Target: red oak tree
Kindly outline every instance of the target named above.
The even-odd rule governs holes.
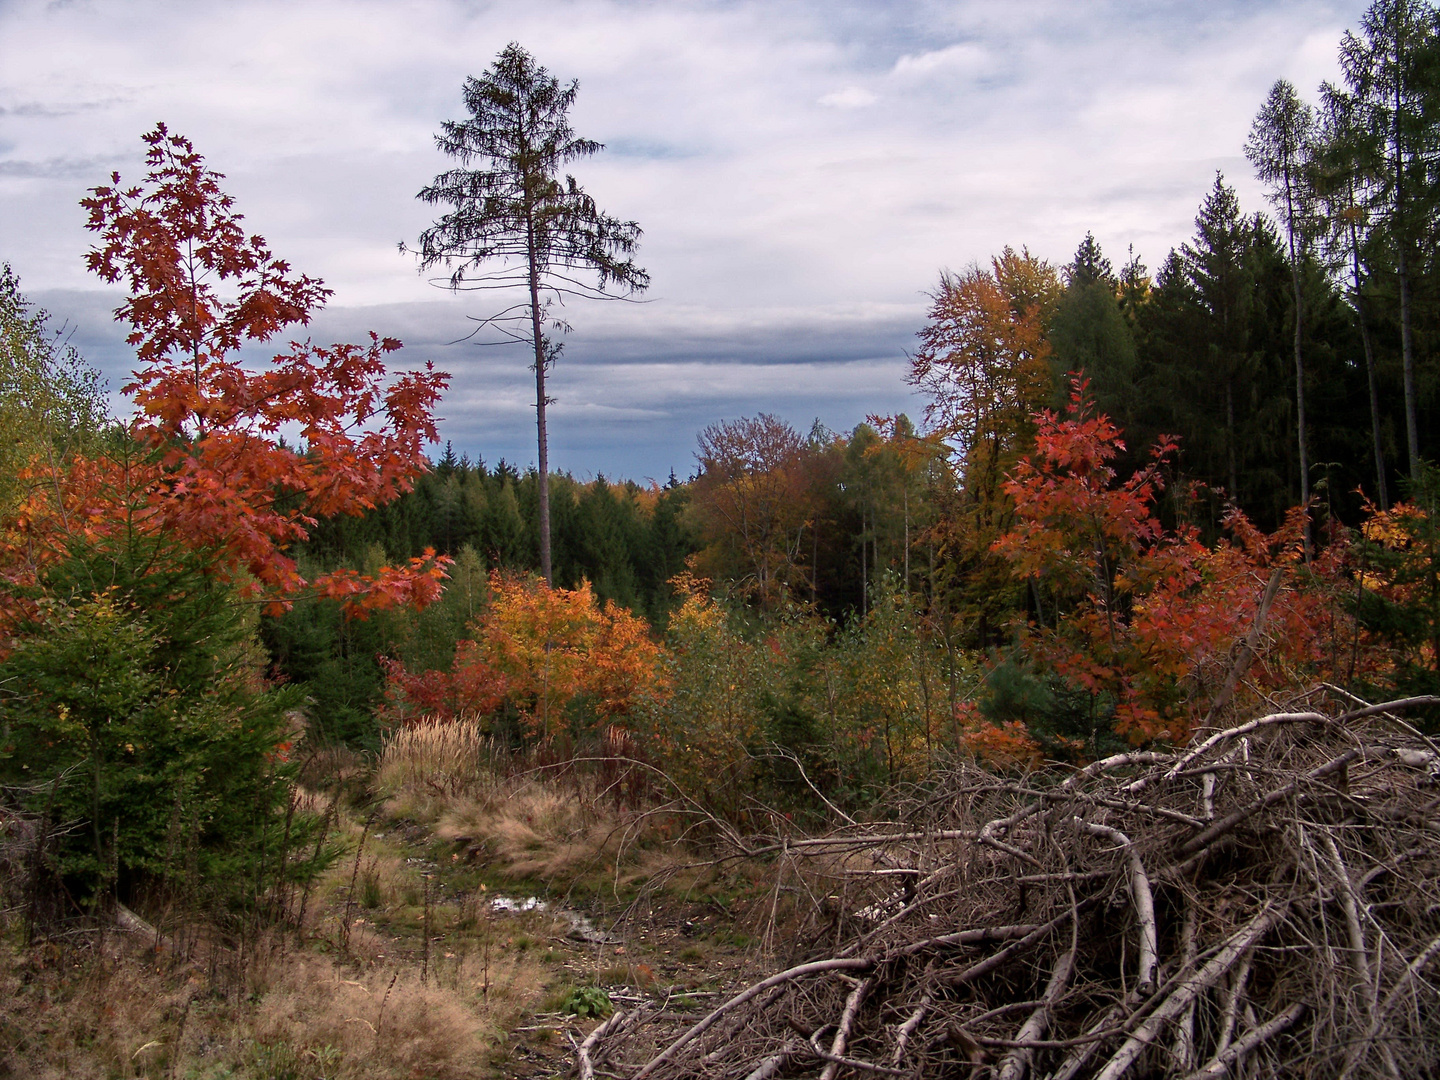
[[[28,471],[29,495],[0,537],[0,561],[12,586],[32,584],[77,542],[102,543],[139,536],[166,539],[203,554],[212,574],[278,609],[302,589],[344,599],[354,612],[401,603],[425,604],[437,596],[447,560],[430,555],[366,578],[345,570],[306,582],[286,550],[322,516],[360,513],[400,496],[427,465],[422,449],[437,438],[432,412],[449,378],[431,366],[390,377],[384,358],[401,343],[373,335],[367,345],[292,343],[258,371],[240,361],[242,345],[267,342],[287,327],[305,324],[331,293],[320,280],[295,272],[257,235],[246,235],[233,201],[190,142],[160,124],[144,136],[148,172],[142,182],[124,187],[118,172],[81,202],[100,243],[86,255],[89,268],[106,282],[124,282],[130,294],[115,314],[130,325],[139,365],[127,387],[138,412],[112,450],[57,465],[36,461]]]

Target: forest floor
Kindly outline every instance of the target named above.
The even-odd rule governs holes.
[[[317,810],[329,804],[343,852],[307,896],[291,897],[301,927],[223,945],[214,932],[138,904],[138,915],[161,929],[75,934],[24,947],[19,918],[0,923],[0,1077],[180,1080],[425,1080],[556,1077],[574,1075],[575,1046],[608,1010],[652,1001],[676,1016],[695,1011],[757,969],[765,949],[743,929],[770,906],[768,885],[737,866],[717,870],[684,845],[654,834],[651,818],[602,803],[575,785],[497,781],[483,794],[418,792],[402,783],[384,791],[371,773],[308,797]]]

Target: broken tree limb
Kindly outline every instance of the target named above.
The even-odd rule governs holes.
[[[1184,1080],[1220,1080],[1250,1052],[1291,1027],[1308,1010],[1305,1002],[1298,1002],[1269,1021],[1250,1030],[1219,1053],[1203,1067],[1189,1074]]]
[[[820,1080],[834,1080],[842,1062],[845,1049],[857,1014],[861,1004],[873,984],[873,978],[866,978],[859,983],[848,997],[829,1050],[830,1056],[827,1065],[821,1074]]]
[[[1265,625],[1271,607],[1280,587],[1284,574],[1284,565],[1275,565],[1257,608],[1255,618],[1249,631],[1243,640],[1235,660],[1202,725],[1208,728],[1212,721],[1229,703],[1240,680],[1259,651]]]
[[[723,1015],[672,1052],[676,1033],[694,1030],[649,1024],[604,1037],[607,1070],[628,1080],[689,1080],[702,1077],[889,1076],[991,1075],[992,1080],[1023,1051],[1025,1080],[1089,1080],[1109,1069],[1113,1080],[1155,1075],[1297,1075],[1364,1080],[1430,1075],[1440,1041],[1440,949],[1440,782],[1437,746],[1397,715],[1397,703],[1343,705],[1350,712],[1301,711],[1320,696],[1313,691],[1293,695],[1294,706],[1202,737],[1180,751],[1134,751],[1076,770],[998,776],[972,762],[938,763],[928,781],[823,836],[790,835],[781,846],[788,890],[761,914],[775,921],[766,938],[788,951],[764,989],[721,998]],[[1074,950],[1074,969],[1041,1028],[1015,1029],[1034,1018],[1061,959]],[[895,874],[874,873],[876,854],[904,863],[903,892]],[[1137,985],[1137,962],[1154,973],[1149,995]],[[1134,853],[1150,891],[1150,915],[1144,909]],[[832,1041],[852,1001],[843,1050]],[[977,842],[982,832],[1024,856]],[[1156,951],[1150,960],[1146,922],[1154,918]],[[746,837],[752,851],[769,841]]]
[[[595,1068],[591,1056],[605,1038],[625,1026],[628,1014],[623,1010],[616,1010],[608,1019],[594,1029],[579,1045],[576,1052],[580,1080],[595,1080]]]
[[[808,1041],[811,1052],[821,1059],[827,1062],[827,1071],[832,1066],[837,1069],[842,1067],[886,1075],[908,1077],[912,1074],[904,1070],[895,1069],[856,1059],[844,1057],[827,1051],[819,1046],[815,1036]]]
[[[1364,750],[1357,748],[1352,748],[1299,778],[1269,792],[1264,796],[1218,820],[1195,837],[1180,846],[1179,855],[1188,856],[1199,852],[1219,837],[1257,813],[1292,795],[1303,785],[1317,781],[1342,770],[1363,756]]]
[[[1075,818],[1073,823],[1083,831],[1111,840],[1124,850],[1129,869],[1130,889],[1135,908],[1140,934],[1137,994],[1147,995],[1154,986],[1158,951],[1158,932],[1151,886],[1142,861],[1131,839],[1117,829]]]
[[[649,1061],[635,1076],[635,1080],[642,1080],[666,1062],[680,1049],[697,1038],[727,1013],[771,988],[792,980],[815,974],[849,970],[865,970],[874,966],[874,962],[866,958],[835,958],[795,966],[759,982],[727,1000],[682,1035],[661,1053]]]
[[[776,1053],[760,1061],[752,1071],[746,1075],[745,1080],[772,1080],[785,1066],[791,1057],[804,1045],[799,1040],[790,1040]]]
[[[891,1066],[898,1068],[903,1062],[907,1046],[916,1031],[924,1020],[934,1000],[933,988],[924,993],[919,1004],[898,1028],[891,1057]]]
[[[1051,1011],[1059,998],[1063,995],[1074,969],[1075,951],[1073,947],[1056,964],[1040,1004],[1017,1032],[1016,1041],[1022,1043],[1042,1039],[1048,1030]],[[1002,1060],[997,1075],[997,1080],[1022,1080],[1033,1060],[1033,1050],[1028,1047],[1018,1047],[1011,1050]]]
[[[1140,1055],[1159,1034],[1165,1023],[1178,1016],[1200,992],[1212,986],[1261,938],[1288,913],[1288,904],[1277,904],[1265,908],[1230,938],[1214,957],[1195,974],[1181,981],[1158,1008],[1130,1036],[1097,1076],[1096,1080],[1119,1080]]]

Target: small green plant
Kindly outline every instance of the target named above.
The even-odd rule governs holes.
[[[302,1080],[301,1062],[294,1048],[283,1042],[258,1044],[255,1048],[253,1058],[254,1075],[260,1080]]]
[[[373,865],[363,873],[361,878],[359,902],[362,907],[368,910],[372,910],[381,906],[383,895],[379,875]]]
[[[305,1056],[312,1059],[315,1063],[315,1067],[319,1070],[316,1080],[327,1080],[335,1075],[343,1054],[339,1048],[328,1044],[306,1050]]]
[[[561,1002],[559,1011],[565,1014],[586,1018],[598,1018],[610,1016],[614,1011],[614,1006],[608,994],[600,987],[590,986],[588,987],[573,987],[565,995]]]

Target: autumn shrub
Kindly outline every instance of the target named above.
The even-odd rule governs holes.
[[[767,744],[768,702],[774,699],[783,670],[784,649],[776,639],[748,640],[724,606],[709,595],[707,581],[682,574],[675,582],[684,599],[668,620],[663,660],[665,693],[643,700],[638,721],[640,731],[671,779],[687,794],[720,811],[736,811],[743,803],[746,786],[755,773],[754,752]]]
[[[979,712],[998,722],[1011,721],[1000,701],[1005,681],[1018,682],[1024,671],[1039,672],[1031,687],[1054,697],[1036,733],[1052,748],[1083,744],[1094,755],[1112,734],[1130,742],[1183,741],[1215,706],[1237,706],[1246,695],[1333,676],[1342,670],[1339,644],[1354,638],[1338,598],[1345,588],[1350,552],[1338,541],[1307,557],[1303,541],[1305,513],[1297,508],[1275,535],[1264,534],[1233,508],[1224,520],[1229,536],[1206,548],[1194,527],[1165,528],[1153,511],[1175,443],[1164,439],[1152,450],[1152,463],[1121,481],[1110,463],[1124,447],[1120,431],[1106,416],[1096,415],[1084,381],[1076,379],[1066,419],[1047,410],[1038,415],[1035,451],[1012,470],[1004,488],[1016,504],[1014,526],[993,545],[1035,597],[1030,616],[1017,630],[1023,658],[1008,673],[998,664],[996,686],[979,703]],[[1236,663],[1246,664],[1263,649],[1264,656],[1242,683]],[[1232,653],[1250,635],[1248,653]]]
[[[940,754],[956,749],[953,703],[969,696],[980,671],[967,654],[951,655],[935,633],[921,598],[902,588],[894,575],[883,575],[873,590],[866,612],[835,635],[822,662],[824,679],[812,682],[825,716],[836,759],[854,770],[864,758],[874,762],[885,784],[924,777]]]
[[[1373,506],[1356,539],[1354,575],[1358,584],[1350,601],[1368,645],[1383,650],[1390,662],[1388,669],[1373,665],[1361,674],[1361,680],[1387,692],[1407,695],[1440,693],[1440,468],[1426,464],[1412,482],[1405,500],[1383,511]],[[1440,715],[1433,709],[1424,714],[1432,727],[1440,723]],[[1349,651],[1354,655],[1362,650],[1358,640]]]
[[[608,725],[627,722],[643,699],[665,693],[661,649],[644,620],[612,602],[599,605],[588,582],[575,589],[551,588],[538,577],[492,572],[485,605],[470,627],[472,637],[458,642],[449,670],[414,670],[398,659],[386,660],[388,719],[411,724],[428,718],[480,720],[492,731],[499,730],[507,714],[515,719],[516,734],[527,743],[598,737]]]
[[[722,815],[742,818],[763,806],[784,813],[828,812],[825,802],[859,808],[870,804],[891,784],[924,778],[936,756],[956,747],[957,730],[951,711],[957,698],[970,693],[979,665],[946,651],[934,633],[922,601],[904,590],[895,576],[883,574],[873,589],[867,611],[839,627],[803,606],[780,604],[761,614],[743,605],[730,606],[710,593],[708,581],[683,574],[674,580],[683,602],[670,618],[665,637],[665,693],[646,698],[637,725],[645,744],[681,791]]]

